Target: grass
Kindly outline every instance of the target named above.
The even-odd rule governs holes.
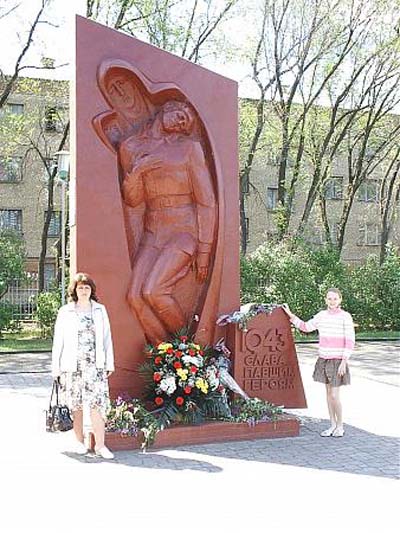
[[[51,351],[52,343],[52,339],[48,338],[44,339],[40,337],[40,331],[36,329],[30,328],[17,333],[5,333],[0,340],[0,353],[11,352],[17,353],[20,352]],[[356,333],[356,340],[400,340],[400,331],[363,331]],[[304,343],[316,341],[318,337],[317,334],[312,333],[307,335],[295,332],[295,342]]]
[[[0,340],[0,353],[11,352],[23,352],[46,351],[51,351],[52,343],[52,339],[50,338],[44,339],[40,337],[40,332],[36,329],[27,329],[17,333],[4,333]]]
[[[400,340],[400,331],[361,331],[356,333],[356,340],[362,341],[395,340]],[[316,341],[318,337],[317,333],[303,334],[296,331],[294,336],[295,338],[295,342],[304,343]]]

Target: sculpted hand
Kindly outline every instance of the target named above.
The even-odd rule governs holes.
[[[145,173],[148,171],[157,169],[161,167],[163,163],[161,159],[155,154],[144,153],[134,158],[134,160],[131,172],[135,174],[140,173]]]
[[[197,281],[201,283],[205,282],[206,279],[208,274],[209,258],[210,257],[209,253],[199,253],[196,259],[196,275]]]

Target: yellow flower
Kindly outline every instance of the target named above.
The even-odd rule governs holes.
[[[177,375],[179,376],[182,381],[183,381],[187,380],[188,370],[186,369],[182,369],[180,368],[176,370]]]
[[[167,343],[163,342],[159,344],[158,343],[157,349],[162,352],[166,352],[168,349],[173,347],[171,343]]]

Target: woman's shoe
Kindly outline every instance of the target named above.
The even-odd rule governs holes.
[[[332,434],[333,437],[343,437],[345,433],[345,431],[343,427],[337,427]]]
[[[329,437],[333,436],[336,429],[335,427],[331,427],[321,432],[320,435],[322,437]]]
[[[97,449],[95,451],[95,455],[104,459],[114,459],[114,454],[105,446],[101,447],[103,448]]]
[[[87,454],[88,451],[86,447],[82,442],[78,441],[77,441],[74,443],[73,452],[80,455],[84,455]]]

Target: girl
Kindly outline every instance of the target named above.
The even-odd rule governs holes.
[[[304,332],[319,331],[319,356],[316,363],[313,375],[313,379],[326,385],[327,402],[330,420],[330,427],[321,433],[321,437],[343,437],[344,433],[342,414],[342,408],[339,391],[340,386],[350,384],[350,375],[347,362],[354,348],[355,340],[353,321],[349,313],[341,309],[342,296],[339,290],[331,287],[327,292],[325,300],[328,309],[319,312],[309,321],[305,322],[292,313],[286,303],[283,307],[294,326]]]

